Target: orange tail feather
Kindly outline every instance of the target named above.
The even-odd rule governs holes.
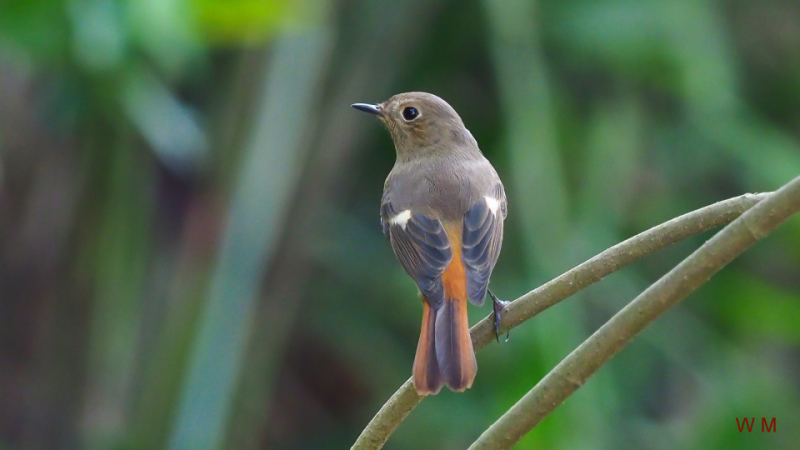
[[[432,310],[423,295],[423,313],[422,328],[413,369],[413,382],[418,395],[437,394],[444,383],[453,391],[463,391],[471,387],[477,372],[477,366],[470,334],[467,310],[466,273],[461,258],[460,225],[449,232],[453,254],[452,261],[442,275],[445,299],[442,305],[436,310]]]
[[[423,313],[422,326],[413,367],[413,382],[415,389],[419,395],[437,394],[440,390],[444,382],[440,373],[435,348],[435,329],[436,313],[432,311],[426,300],[423,297]]]
[[[460,392],[471,387],[477,372],[477,365],[469,332],[466,300],[446,299],[442,307],[435,311],[430,308],[427,301],[423,301],[423,314],[422,327],[413,368],[413,383],[418,395],[428,395],[437,394],[445,383],[451,390]]]

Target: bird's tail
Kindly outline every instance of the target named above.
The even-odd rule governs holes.
[[[469,330],[466,299],[447,298],[438,310],[431,309],[426,299],[423,299],[423,312],[422,327],[413,369],[413,382],[418,395],[437,394],[445,383],[453,391],[463,391],[471,386],[478,370]]]

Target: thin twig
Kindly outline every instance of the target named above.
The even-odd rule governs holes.
[[[760,202],[709,240],[672,270],[648,288],[612,318],[568,356],[475,441],[469,450],[508,449],[581,386],[602,366],[647,326],[701,285],[708,281],[713,275],[756,242],[766,236],[789,217],[800,210],[800,176]]]
[[[680,216],[637,235],[612,247],[547,283],[509,303],[501,313],[501,332],[506,332],[550,307],[629,264],[653,252],[689,237],[729,223],[770,194],[747,194],[719,202]],[[417,395],[409,378],[381,408],[351,447],[355,450],[368,450],[380,449],[398,426],[423,397]],[[472,327],[471,334],[475,351],[480,350],[494,339],[494,323],[491,314]]]

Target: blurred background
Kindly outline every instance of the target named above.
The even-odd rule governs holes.
[[[800,3],[795,1],[685,0],[487,0],[483,2],[358,0],[7,0],[0,2],[0,449],[347,449],[380,406],[410,374],[421,318],[420,298],[381,234],[377,212],[384,179],[395,161],[391,139],[376,119],[350,109],[352,102],[380,102],[401,91],[435,92],[454,106],[504,180],[509,201],[506,241],[491,285],[500,298],[513,299],[623,239],[693,209],[739,194],[773,190],[800,173]],[[519,444],[519,449],[795,449],[800,437],[800,223],[795,217],[649,328]],[[707,239],[708,234],[690,239],[634,264],[511,331],[510,342],[490,346],[478,355],[480,371],[473,389],[463,394],[444,392],[423,402],[389,440],[386,449],[463,449],[606,319]],[[739,433],[736,418],[755,417],[753,433]],[[776,418],[777,432],[761,433],[760,418]],[[472,323],[489,314],[489,305],[469,310]]]

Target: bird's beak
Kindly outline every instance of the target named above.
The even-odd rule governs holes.
[[[364,112],[379,116],[382,114],[381,105],[379,104],[353,103],[351,106],[356,109]]]

